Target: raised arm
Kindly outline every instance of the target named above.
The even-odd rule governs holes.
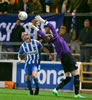
[[[47,25],[49,28],[50,26],[51,32],[52,30],[53,35],[57,34],[56,30],[52,24],[45,20],[40,16],[39,15],[35,17],[35,20],[41,23],[43,23]]]
[[[30,22],[29,25],[29,27],[35,29],[37,32],[39,34],[43,37],[45,37],[45,33],[43,32],[35,26]]]
[[[56,31],[56,30],[52,24],[48,22],[47,24],[48,28],[49,26],[51,30],[53,34],[53,35],[58,34]]]

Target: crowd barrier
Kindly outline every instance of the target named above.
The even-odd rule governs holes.
[[[88,91],[86,92],[90,91],[92,94],[92,63],[90,62],[91,63],[87,62],[84,62],[80,64],[80,90],[83,91]],[[87,71],[83,70],[87,67],[89,67],[89,71]]]
[[[40,69],[38,73],[38,77],[39,85],[41,89],[52,89],[56,87],[65,77],[63,68],[61,64],[59,63],[61,62],[55,62],[51,61],[53,62],[49,61],[51,62],[41,62],[40,67]],[[5,81],[11,81],[16,83],[16,88],[27,88],[25,80],[24,65],[24,61],[20,64],[17,63],[17,60],[0,60],[0,72],[2,75],[0,77],[0,87],[6,87],[3,85]],[[71,81],[63,88],[61,89],[68,90],[73,90],[73,77],[71,74],[72,78]],[[31,79],[33,86],[34,87],[35,87],[34,83],[32,79],[31,77]]]

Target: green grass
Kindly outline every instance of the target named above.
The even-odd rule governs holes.
[[[29,95],[29,91],[27,90],[22,90],[16,89],[18,90],[14,89],[0,89],[0,100],[77,100],[75,99],[80,100],[92,100],[92,95],[90,94],[82,94],[82,95],[87,97],[83,99],[81,98],[74,98],[73,95],[75,94],[71,93],[59,92],[59,96],[57,97],[52,94],[52,92],[48,91],[40,91],[39,95],[37,96],[33,95]]]

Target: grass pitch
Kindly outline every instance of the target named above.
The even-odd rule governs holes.
[[[0,100],[92,100],[92,95],[90,94],[82,94],[82,95],[87,97],[83,99],[84,98],[76,98],[72,97],[75,95],[72,93],[59,92],[59,96],[58,97],[54,96],[52,92],[48,91],[40,91],[39,95],[35,96],[37,95],[29,95],[29,91],[27,90],[12,89],[0,89]]]

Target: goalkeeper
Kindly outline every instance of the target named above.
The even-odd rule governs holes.
[[[34,28],[38,33],[39,34],[49,42],[53,43],[54,45],[55,51],[56,49],[57,57],[60,58],[61,61],[64,68],[64,72],[65,72],[66,79],[64,79],[54,90],[53,88],[53,92],[57,97],[58,95],[58,90],[66,85],[71,79],[71,72],[74,76],[74,85],[75,93],[74,97],[77,98],[77,97],[84,98],[84,96],[81,96],[79,93],[79,74],[78,67],[73,57],[70,52],[70,50],[67,44],[63,38],[59,36],[57,32],[56,31],[56,30],[52,24],[42,18],[38,15],[38,16],[35,17],[35,20],[38,22],[46,24],[49,28],[50,26],[51,32],[52,30],[52,35],[45,35],[45,33],[44,33],[31,23],[29,23],[29,27],[32,28]]]

